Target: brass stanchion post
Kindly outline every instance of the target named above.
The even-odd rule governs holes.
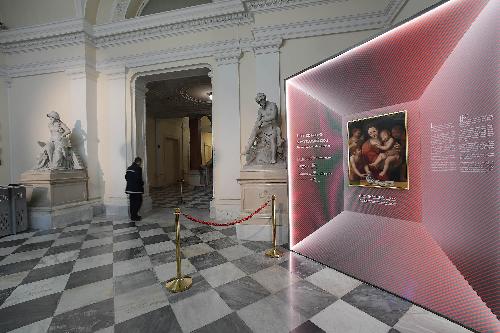
[[[275,208],[276,195],[272,194],[271,209],[272,229],[272,241],[273,245],[272,249],[269,249],[265,254],[270,257],[275,258],[280,258],[283,254],[283,252],[276,248],[276,219]]]
[[[181,259],[180,236],[180,225],[179,221],[181,210],[180,212],[180,208],[176,208],[175,211],[176,239],[176,260],[177,276],[167,281],[166,288],[173,292],[180,292],[184,291],[188,289],[192,286],[192,278],[188,276],[182,276],[181,269]]]

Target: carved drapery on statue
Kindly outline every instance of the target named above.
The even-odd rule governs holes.
[[[281,136],[281,129],[280,125],[281,119],[278,109],[275,103],[266,100],[266,95],[262,93],[258,93],[255,99],[260,106],[258,113],[256,122],[253,128],[245,150],[246,160],[246,165],[267,165],[280,163],[284,163],[286,159],[285,141]]]
[[[33,168],[36,170],[64,170],[85,169],[81,159],[72,148],[70,138],[71,132],[67,126],[60,119],[60,115],[56,112],[53,111],[46,115],[49,119],[49,124],[50,138],[45,142],[38,142],[41,147],[41,151],[38,157],[36,166]]]

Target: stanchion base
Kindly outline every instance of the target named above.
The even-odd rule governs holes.
[[[172,292],[176,293],[184,291],[188,289],[192,286],[192,278],[188,276],[183,276],[185,277],[179,278],[176,277],[171,279],[166,282],[165,287]]]
[[[275,258],[279,258],[283,256],[283,252],[277,249],[278,248],[272,248],[274,249],[270,249],[265,252],[265,255],[269,257]]]

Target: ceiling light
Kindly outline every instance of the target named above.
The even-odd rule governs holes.
[[[208,92],[207,94],[210,100],[212,100],[212,92]]]

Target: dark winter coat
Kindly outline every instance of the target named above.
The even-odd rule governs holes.
[[[144,193],[144,183],[142,177],[142,169],[138,164],[134,163],[132,163],[132,165],[128,167],[127,172],[126,170],[125,178],[127,182],[125,192],[129,194],[134,193]]]

